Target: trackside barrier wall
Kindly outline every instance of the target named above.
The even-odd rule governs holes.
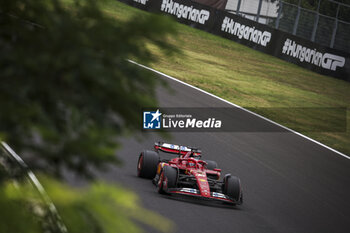
[[[245,45],[254,49],[277,57],[321,74],[330,76],[345,80],[350,82],[350,54],[348,53],[320,45],[305,39],[300,38],[289,33],[281,31],[245,18],[220,10],[188,0],[118,0],[130,5],[150,12],[161,13],[173,16],[177,21],[205,31],[209,32]]]

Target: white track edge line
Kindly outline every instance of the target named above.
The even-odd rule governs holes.
[[[269,122],[289,131],[304,138],[317,144],[329,150],[342,156],[347,159],[350,159],[350,156],[349,156],[330,147],[307,136],[300,133],[294,130],[282,125],[267,118],[249,110],[242,107],[229,101],[215,95],[199,88],[180,80],[168,75],[154,69],[138,63],[132,60],[127,59],[129,62],[151,71],[155,73],[159,74],[167,78],[175,81],[192,88],[224,102],[256,116]]]

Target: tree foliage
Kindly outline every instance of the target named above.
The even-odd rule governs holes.
[[[63,222],[69,233],[113,233],[117,232],[124,233],[137,233],[143,231],[132,220],[136,220],[151,227],[159,232],[170,232],[173,228],[172,222],[159,215],[141,207],[138,197],[133,193],[119,186],[112,186],[100,182],[92,184],[83,188],[77,188],[73,189],[45,176],[41,176],[40,179],[49,195],[52,200],[55,204]],[[40,232],[63,233],[57,228],[53,228],[54,224],[48,226],[49,219],[45,217],[49,208],[44,204],[42,199],[36,190],[28,183],[23,181],[19,183],[7,182],[0,185],[1,190],[0,195],[0,233],[7,233],[11,232],[22,233],[36,233]]]
[[[88,0],[71,0],[71,4],[57,0],[0,0],[0,117],[0,136],[25,157],[30,167],[57,176],[62,175],[62,169],[67,169],[81,175],[90,176],[89,167],[101,168],[107,163],[118,163],[114,150],[118,147],[117,138],[127,130],[132,131],[141,128],[140,111],[143,106],[152,106],[156,105],[155,92],[156,80],[151,78],[151,74],[138,69],[125,59],[132,58],[140,59],[145,64],[156,60],[145,45],[150,42],[169,54],[177,50],[167,43],[167,36],[174,34],[175,30],[168,18],[152,15],[145,17],[135,17],[126,22],[119,22],[100,9],[104,1]]]
[[[0,0],[0,139],[5,141],[15,149],[24,159],[30,168],[52,176],[59,177],[68,170],[84,177],[91,177],[91,168],[102,168],[107,164],[117,164],[118,160],[115,154],[118,147],[118,137],[141,128],[141,107],[156,105],[155,88],[158,83],[151,74],[140,69],[126,60],[131,58],[141,60],[144,65],[157,60],[146,47],[150,44],[160,47],[165,52],[170,54],[178,50],[168,44],[167,38],[175,33],[174,25],[168,18],[152,15],[137,17],[122,22],[117,20],[101,9],[101,5],[115,0],[96,1],[92,0]],[[41,176],[44,187],[56,206],[61,217],[69,232],[141,232],[140,228],[131,219],[153,227],[160,232],[168,232],[172,227],[169,221],[158,215],[141,207],[136,195],[122,188],[99,182],[90,183],[82,188],[72,188],[46,176]],[[0,150],[0,232],[57,232],[57,219],[50,217],[50,209],[34,187],[28,181],[27,168],[21,167]]]

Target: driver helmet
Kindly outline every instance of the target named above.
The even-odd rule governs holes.
[[[191,161],[188,162],[188,167],[192,167],[191,168],[195,167],[196,163],[195,165],[195,162]]]
[[[193,152],[191,153],[191,157],[192,157],[198,160],[199,159],[201,158],[200,154],[195,152]]]

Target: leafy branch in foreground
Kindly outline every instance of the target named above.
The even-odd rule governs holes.
[[[134,18],[126,22],[120,22],[101,11],[101,1],[89,0],[73,0],[68,4],[58,0],[0,0],[0,107],[0,136],[22,154],[30,167],[60,177],[64,168],[85,176],[91,176],[90,167],[101,168],[106,164],[118,163],[115,151],[118,147],[117,138],[126,131],[134,131],[140,128],[140,111],[143,106],[152,106],[156,104],[155,93],[156,79],[152,78],[150,73],[143,71],[126,61],[127,57],[140,59],[146,64],[156,60],[147,48],[146,43],[156,45],[168,54],[177,50],[167,43],[167,36],[174,34],[174,27],[168,18],[152,15]]]
[[[88,233],[100,232],[111,233],[117,232],[134,233],[141,232],[141,229],[131,220],[133,219],[151,227],[160,232],[169,232],[173,227],[172,222],[157,214],[141,207],[137,196],[131,192],[123,188],[116,186],[112,186],[102,183],[95,183],[83,188],[77,188],[73,189],[54,180],[41,175],[40,179],[49,195],[55,204],[67,228],[69,233],[79,233],[83,232]],[[0,232],[24,232],[28,233],[33,232],[41,232],[42,222],[46,218],[42,217],[33,217],[36,215],[43,215],[45,212],[40,198],[37,193],[29,183],[22,182],[18,183],[6,182],[1,185],[0,200],[0,219],[4,224],[0,224]]]
[[[102,11],[101,4],[107,1],[85,0],[0,0],[0,139],[5,141],[19,153],[32,170],[60,178],[64,172],[69,171],[85,177],[92,177],[91,168],[102,168],[107,164],[117,164],[118,160],[115,154],[118,147],[118,137],[141,128],[141,107],[156,105],[155,90],[158,81],[148,72],[138,69],[125,59],[140,59],[145,64],[156,61],[145,44],[159,46],[167,55],[177,50],[168,44],[167,37],[174,34],[174,27],[168,18],[152,15],[137,17],[127,21],[119,21]],[[132,220],[134,219],[159,231],[166,232],[172,228],[170,221],[141,207],[138,198],[132,193],[122,188],[99,182],[90,183],[79,189],[64,185],[53,179],[42,175],[41,180],[48,194],[56,206],[61,217],[69,232],[98,232],[102,233],[115,232],[140,232],[141,230]],[[50,221],[49,215],[36,190],[24,180],[28,167],[11,167],[4,154],[0,154],[0,232],[56,232],[54,222]]]

